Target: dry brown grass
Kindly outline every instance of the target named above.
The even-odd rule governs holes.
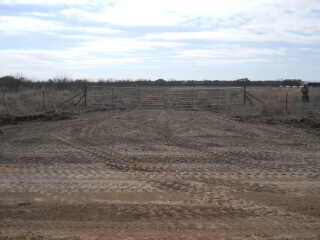
[[[247,91],[264,102],[263,104],[254,99],[251,98],[255,106],[251,106],[248,101],[245,108],[238,109],[235,111],[242,111],[246,113],[277,115],[285,113],[290,113],[310,111],[319,111],[320,107],[320,88],[309,88],[310,92],[309,93],[311,101],[308,105],[301,102],[301,94],[300,92],[301,88],[287,88],[281,87],[277,88],[273,87],[248,87]],[[3,94],[1,91],[0,100],[0,115],[9,114],[21,115],[42,113],[48,111],[55,111],[59,109],[73,109],[75,104],[79,99],[80,96],[71,101],[66,104],[62,105],[66,100],[77,94],[81,90],[69,90],[59,91],[55,89],[49,89],[45,90],[45,109],[43,106],[43,89],[23,89],[23,92],[6,92],[4,102],[3,99]],[[78,106],[79,108],[84,107],[84,101],[82,100]],[[286,93],[288,94],[287,107],[286,106]]]
[[[301,102],[301,88],[289,88],[281,87],[277,88],[271,87],[248,87],[247,91],[263,101],[264,105],[253,99],[255,106],[254,108],[265,114],[281,114],[285,112],[290,113],[299,112],[308,110],[309,111],[317,111],[320,106],[320,88],[309,88],[309,94],[311,102],[307,104]],[[287,108],[286,105],[286,94],[287,96]]]
[[[71,101],[66,104],[62,104],[70,98],[78,93],[78,91],[72,90],[67,90],[59,91],[55,89],[48,89],[44,90],[44,105],[43,102],[43,89],[25,89],[18,92],[6,92],[3,99],[3,92],[1,92],[0,107],[0,114],[4,115],[5,114],[23,115],[30,114],[34,114],[41,113],[49,111],[54,111],[60,109],[65,109],[72,108],[79,98],[79,97]],[[84,106],[83,101],[80,105]]]

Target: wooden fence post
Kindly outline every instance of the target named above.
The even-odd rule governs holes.
[[[288,91],[286,89],[286,103],[285,108],[287,111],[288,103]]]
[[[244,103],[244,107],[246,104],[246,86],[244,86],[244,97],[243,99]]]
[[[163,105],[165,109],[167,109],[167,105],[168,99],[167,88],[163,93]]]
[[[216,92],[216,98],[217,106],[219,106],[219,90],[217,87]]]
[[[87,85],[85,85],[85,90],[83,91],[85,91],[84,96],[85,100],[84,98],[85,106],[86,108],[87,106]]]
[[[192,90],[192,109],[194,109],[194,90]]]
[[[138,97],[137,95],[138,101],[138,107],[140,107],[140,89],[138,87]]]
[[[114,90],[112,87],[111,92],[111,99],[112,97],[111,101],[112,105],[111,103],[112,107],[113,110],[114,106]]]
[[[43,85],[42,91],[43,105],[43,109],[45,112],[45,89]]]
[[[3,86],[3,104],[5,101],[5,86]]]
[[[22,85],[20,85],[20,102],[22,102]]]

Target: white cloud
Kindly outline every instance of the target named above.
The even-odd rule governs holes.
[[[61,34],[56,34],[56,36],[67,39],[84,40],[92,41],[94,40],[96,41],[104,39],[103,37],[99,36],[88,35],[74,34],[67,34],[69,35]]]
[[[96,22],[106,22],[114,25],[131,26],[168,26],[180,24],[195,18],[202,17],[221,17],[233,14],[237,12],[249,9],[252,4],[246,0],[227,0],[222,3],[221,1],[203,0],[194,1],[176,0],[164,0],[160,1],[154,0],[116,0],[112,6],[107,6],[97,11],[97,9],[90,11],[80,8],[72,8],[61,11],[62,14],[73,17]],[[243,4],[245,2],[248,4]]]
[[[221,58],[250,58],[260,56],[282,56],[286,55],[286,49],[284,48],[275,49],[259,48],[238,47],[234,47],[230,46],[229,48],[217,48],[213,47],[208,49],[200,49],[184,50],[180,50],[180,53],[176,56],[183,59],[190,58],[208,58],[212,59]]]
[[[93,1],[85,0],[71,0],[67,1],[59,0],[54,1],[28,0],[0,0],[0,4],[22,4],[59,5],[67,8],[60,10],[60,14],[72,19],[94,22],[101,22],[113,25],[124,26],[181,26],[182,30],[191,27],[199,30],[195,31],[183,31],[175,33],[172,32],[155,34],[153,33],[146,35],[150,39],[202,39],[229,41],[268,41],[277,41],[299,43],[315,43],[319,42],[320,36],[319,20],[320,0],[291,0],[289,5],[287,1],[281,0],[272,1],[264,0],[255,1],[249,0],[226,0],[222,1],[214,0],[199,0],[195,1],[187,0],[111,0],[107,1],[97,0]],[[47,13],[33,13],[40,16]]]
[[[32,13],[27,12],[23,14],[25,15],[29,15],[37,17],[53,17],[56,15],[52,13],[37,12],[30,12]]]
[[[0,0],[0,4],[7,5],[31,5],[29,4],[38,5],[84,5],[94,5],[110,3],[115,2],[112,0]]]
[[[221,65],[232,64],[230,65],[239,64],[260,63],[264,63],[278,61],[272,57],[279,56],[285,56],[288,49],[282,48],[275,49],[261,48],[254,48],[244,47],[233,45],[225,45],[215,45],[209,48],[203,49],[178,50],[169,57],[170,61],[177,63],[191,63],[197,65]]]
[[[300,50],[312,52],[320,53],[320,49],[314,48],[300,48]]]
[[[145,41],[136,39],[120,38],[106,38],[98,37],[94,40],[90,37],[86,41],[74,47],[61,50],[14,49],[10,49],[0,50],[0,65],[4,66],[8,69],[13,69],[28,68],[67,69],[100,68],[98,67],[113,66],[118,66],[129,67],[128,64],[139,63],[147,63],[156,56],[146,54],[144,51],[150,51],[161,48],[162,49],[175,49],[183,44],[173,42]]]
[[[70,8],[66,9],[62,10],[61,9],[60,14],[62,14],[70,18],[76,18],[80,16],[84,16],[82,17],[85,18],[86,11],[83,10],[79,8],[80,9],[74,8]]]
[[[0,17],[0,32],[4,32],[6,34],[19,34],[29,32],[42,32],[59,31],[64,29],[64,26],[62,24],[52,21],[47,21],[34,18],[19,17],[3,16],[4,17]]]
[[[109,5],[101,8],[86,9],[80,8],[71,8],[60,11],[61,13],[72,18],[95,22],[102,22],[114,25],[125,26],[180,26],[180,32],[160,32],[159,34],[151,33],[146,36],[147,39],[168,39],[172,40],[191,39],[203,39],[227,41],[276,41],[298,43],[316,43],[320,42],[319,14],[320,8],[320,1],[316,0],[292,0],[289,5],[288,2],[283,0],[272,1],[262,0],[258,1],[244,0],[227,0],[223,1],[211,0],[185,1],[187,0],[164,0],[160,1],[144,0],[116,0],[113,5]],[[185,31],[190,27],[198,30],[196,31]]]
[[[273,62],[273,60],[272,59],[260,58],[243,58],[239,59],[205,59],[185,60],[187,61],[182,60],[178,61],[173,61],[175,62],[186,63],[186,62],[200,66],[225,65],[242,65],[247,64],[262,63],[266,63]]]
[[[113,29],[106,27],[75,27],[73,28],[68,28],[68,30],[75,31],[79,31],[87,33],[98,34],[114,34],[122,32],[122,31],[114,29]]]
[[[198,40],[212,40],[222,42],[264,42],[275,41],[296,43],[300,43],[311,44],[320,42],[320,35],[314,35],[308,36],[295,33],[285,32],[271,32],[259,33],[240,29],[236,29],[223,29],[215,31],[210,32],[206,31],[200,32],[175,32],[155,33],[147,34],[144,39],[150,39],[173,40],[183,40],[187,39]]]
[[[147,26],[152,25],[161,25],[165,26],[174,25],[204,18],[209,18],[213,22],[217,22],[214,20],[218,20],[222,23],[228,21],[234,23],[242,23],[243,19],[251,21],[260,21],[271,24],[285,22],[288,28],[304,24],[306,21],[314,26],[310,20],[318,17],[311,14],[313,10],[320,10],[320,1],[316,0],[291,0],[289,5],[287,1],[281,0],[273,1],[261,0],[257,1],[247,0],[199,0],[195,1],[185,0],[164,0],[160,1],[156,0],[116,0],[114,4],[90,11],[80,8],[73,8],[62,11],[63,14],[71,15],[91,21],[105,22],[116,25],[134,26],[137,25]],[[294,24],[288,25],[293,20],[303,20]]]
[[[151,50],[157,48],[176,48],[186,45],[182,43],[159,41],[149,41],[136,39],[124,38],[104,38],[106,39],[95,40],[82,43],[82,46],[73,48],[75,49],[73,50],[88,52],[115,54],[117,55],[123,53],[133,53],[139,51],[147,50]]]
[[[132,63],[140,62],[139,58],[110,57],[106,56],[96,56],[83,52],[72,50],[64,50],[60,51],[50,50],[20,50],[10,49],[8,50],[0,50],[0,65],[6,66],[6,70],[17,70],[22,68],[27,69],[44,69],[48,70],[55,69],[76,69],[93,68],[110,66],[127,64]]]
[[[135,26],[139,25],[144,26],[169,26],[175,24],[182,23],[186,19],[173,13],[167,12],[155,11],[141,7],[145,5],[137,5],[133,0],[124,6],[116,7],[109,7],[101,11],[88,11],[81,9],[77,8],[73,8],[62,10],[60,13],[68,17],[78,19],[82,19],[87,21],[98,22],[103,22],[115,25],[130,26]]]
[[[44,20],[36,18],[24,17],[20,17],[4,16],[0,18],[0,32],[3,32],[5,34],[17,35],[26,33],[30,32],[49,33],[60,31],[69,31],[64,35],[66,36],[72,32],[78,31],[85,34],[93,34],[97,35],[106,34],[115,34],[121,32],[121,31],[113,29],[106,27],[83,27],[71,26],[61,22],[48,20]]]

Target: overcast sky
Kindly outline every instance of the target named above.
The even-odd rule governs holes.
[[[37,80],[44,80],[63,75],[73,78],[104,79],[110,78],[121,79],[168,79],[184,80],[221,79],[230,80],[247,77],[251,80],[273,80],[287,78],[297,78],[307,81],[320,81],[320,0],[90,0],[0,0],[0,76],[17,74]]]

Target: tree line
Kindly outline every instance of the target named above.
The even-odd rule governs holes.
[[[93,81],[78,79],[74,80],[67,78],[56,78],[45,81],[33,81],[23,77],[5,76],[0,78],[0,88],[5,88],[12,91],[18,91],[22,88],[54,88],[58,90],[64,90],[77,88],[82,89],[87,85],[91,85],[111,87],[154,87],[158,86],[165,87],[193,86],[214,87],[236,87],[243,86],[266,87],[293,86],[297,87],[303,84],[302,80],[298,79],[265,80],[256,80],[252,81],[247,78],[243,78],[235,80],[166,80],[162,79],[154,80],[141,79],[133,80],[120,80],[110,79]]]

